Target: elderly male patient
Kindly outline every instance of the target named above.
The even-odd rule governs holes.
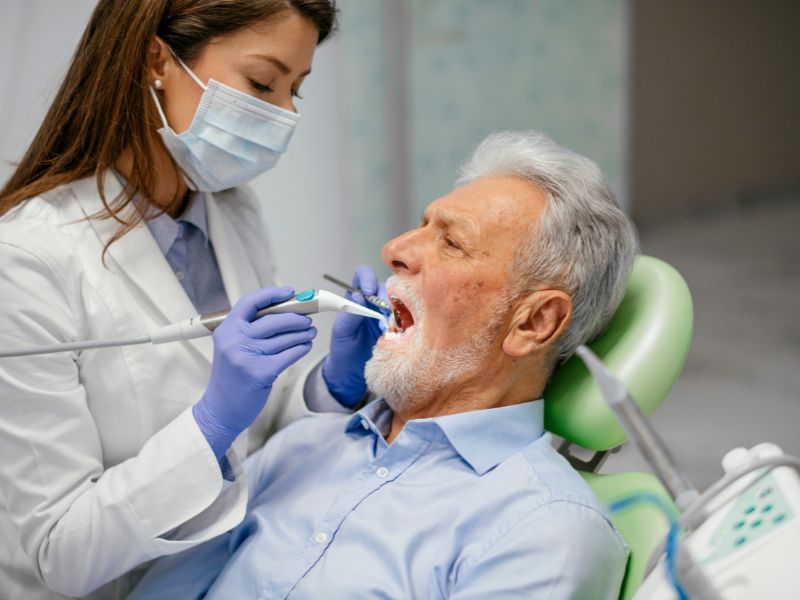
[[[484,598],[616,599],[626,565],[626,547],[586,484],[554,450],[544,431],[542,392],[556,364],[601,331],[621,300],[636,248],[636,234],[595,164],[535,132],[504,132],[486,138],[463,168],[457,188],[427,206],[420,226],[386,243],[381,257],[394,274],[386,284],[394,311],[393,323],[378,342],[366,369],[367,384],[378,398],[354,414],[316,416],[297,422],[276,435],[247,465],[251,501],[242,525],[208,543],[155,564],[136,591],[135,597],[210,598]]]

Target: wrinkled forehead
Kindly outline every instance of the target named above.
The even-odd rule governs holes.
[[[492,237],[503,234],[512,236],[517,232],[529,231],[531,224],[535,223],[544,209],[546,202],[546,195],[536,185],[513,175],[481,178],[453,190],[446,195],[432,202],[427,208],[424,214],[425,220],[440,220],[447,224],[463,224],[479,230],[482,235]]]

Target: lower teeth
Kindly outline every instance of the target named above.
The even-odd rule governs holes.
[[[403,336],[403,332],[397,331],[386,331],[384,335],[385,339],[390,340],[394,340],[399,338]]]

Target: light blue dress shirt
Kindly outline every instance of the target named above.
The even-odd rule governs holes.
[[[217,261],[208,233],[205,199],[203,193],[194,193],[187,207],[177,220],[164,213],[146,221],[147,226],[161,251],[196,309],[202,314],[229,309],[230,307]]]
[[[627,549],[586,484],[552,447],[549,434],[543,434],[543,401],[408,422],[390,446],[384,440],[391,421],[391,409],[380,399],[353,415],[323,415],[300,420],[278,433],[245,464],[252,497],[244,521],[232,531],[188,551],[157,561],[134,593],[132,598],[342,598],[530,598],[599,600],[617,598],[626,563]]]

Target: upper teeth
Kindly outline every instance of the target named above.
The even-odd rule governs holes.
[[[393,309],[393,323],[402,333],[403,329],[401,325],[401,317],[399,312],[397,309]]]

